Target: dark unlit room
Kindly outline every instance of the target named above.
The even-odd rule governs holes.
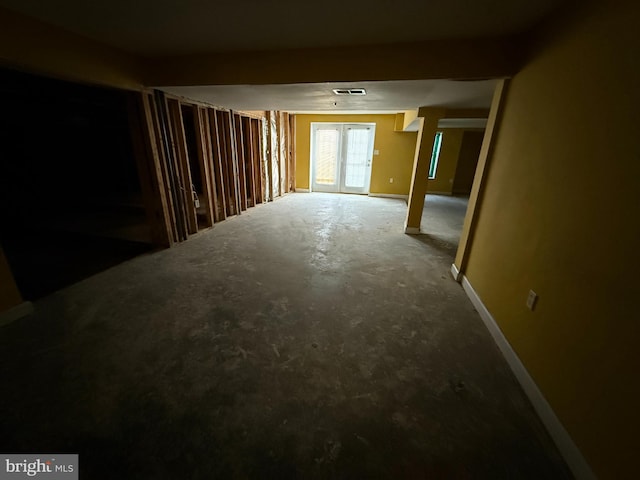
[[[632,1],[515,0],[370,2],[153,1],[0,0],[0,478],[128,479],[637,479],[640,327],[634,299],[640,298],[639,280],[640,106],[640,4]]]

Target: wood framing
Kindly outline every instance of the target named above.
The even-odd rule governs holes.
[[[252,140],[254,155],[254,160],[255,164],[254,169],[256,176],[256,203],[264,203],[265,199],[264,195],[266,182],[265,184],[264,176],[263,145],[264,141],[262,133],[264,120],[260,119],[251,119]]]
[[[224,162],[222,155],[224,150],[221,144],[221,138],[219,134],[218,121],[218,112],[212,109],[208,109],[208,118],[212,156],[212,168],[216,183],[216,194],[218,199],[217,214],[216,218],[218,222],[226,219],[228,210],[227,205],[228,201],[227,196],[227,186],[225,169],[223,168]]]
[[[269,183],[268,198],[269,201],[273,201],[275,197],[279,195],[279,172],[277,159],[278,157],[278,144],[277,139],[276,116],[275,112],[269,111],[267,115],[267,167]]]
[[[278,159],[279,187],[280,195],[283,195],[287,193],[287,184],[288,168],[286,138],[286,131],[285,124],[287,120],[287,114],[283,112],[276,112],[276,129],[278,141]]]
[[[205,211],[206,227],[212,226],[215,220],[216,205],[215,202],[215,186],[210,165],[211,163],[210,159],[211,157],[209,131],[206,127],[206,110],[200,107],[190,105],[189,108],[192,115],[196,138],[198,164],[202,181],[202,196],[201,203],[204,207]]]
[[[247,203],[248,207],[252,207],[256,205],[256,194],[255,173],[254,150],[253,138],[250,117],[242,116],[240,120],[242,125],[241,131],[243,136],[243,142],[246,183],[247,199]]]
[[[128,96],[129,123],[136,165],[139,176],[141,189],[146,212],[150,227],[151,239],[154,245],[160,247],[170,247],[173,240],[163,175],[160,163],[152,117],[149,104],[149,95],[145,93],[133,92]]]
[[[260,170],[262,185],[261,195],[263,203],[270,201],[270,185],[269,174],[270,176],[268,145],[269,145],[268,124],[268,117],[266,117],[260,121],[257,127],[260,133],[261,140],[259,145],[260,159]]]
[[[290,161],[289,175],[290,191],[295,191],[296,183],[296,115],[289,115],[289,163]]]
[[[228,160],[230,163],[230,168],[231,176],[230,181],[233,203],[235,214],[241,214],[240,195],[240,176],[239,172],[236,136],[234,117],[234,113],[230,111],[228,112],[224,112],[227,123],[227,146]]]
[[[166,147],[165,132],[162,127],[160,117],[158,111],[158,103],[153,93],[148,93],[148,105],[152,119],[152,123],[155,135],[156,146],[158,154],[160,166],[162,174],[170,221],[170,225],[173,243],[181,241],[178,234],[175,202],[176,204],[174,185],[167,158],[168,153]]]
[[[227,216],[239,214],[238,174],[237,167],[237,160],[235,144],[235,131],[233,123],[233,117],[231,112],[218,110],[220,111],[216,111],[219,143],[221,158],[222,173],[224,181],[226,193],[226,210]]]
[[[172,226],[174,241],[178,242],[186,240],[187,236],[187,231],[185,218],[184,203],[181,191],[181,181],[177,164],[175,151],[173,145],[173,137],[168,119],[168,109],[165,95],[161,92],[156,90],[153,96],[154,100],[153,104],[154,122],[158,147],[166,185],[170,200],[170,214],[172,221]]]
[[[173,99],[167,99],[170,124],[173,135],[176,158],[178,164],[179,182],[180,192],[183,199],[186,224],[188,234],[192,234],[197,233],[198,229],[196,210],[193,194],[193,183],[190,168],[188,151],[186,143],[186,135],[181,110],[180,101]]]
[[[238,182],[239,206],[241,211],[247,210],[248,205],[247,192],[245,151],[244,144],[243,131],[241,118],[239,114],[235,113],[232,115],[234,127],[235,137],[235,157],[237,162]]]
[[[194,103],[158,91],[131,94],[129,104],[131,131],[145,205],[150,220],[153,243],[159,246],[169,246],[173,243],[183,241],[196,232],[204,223],[207,227],[274,197],[274,192],[267,192],[266,186],[271,185],[278,195],[291,189],[290,179],[283,179],[279,172],[289,172],[291,167],[281,163],[292,156],[278,151],[280,146],[290,148],[279,137],[290,137],[290,125],[287,114],[278,126],[284,128],[285,134],[275,129],[276,125],[253,116]],[[265,154],[267,145],[266,132],[272,132],[269,141],[274,142],[270,152],[274,154],[273,158]],[[194,197],[196,189],[201,210],[199,220]],[[271,121],[276,122],[276,112],[269,112]],[[201,179],[194,186],[194,174]]]

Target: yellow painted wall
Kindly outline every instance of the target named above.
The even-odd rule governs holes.
[[[13,276],[6,258],[1,247],[0,250],[0,313],[18,305],[22,303],[22,299],[14,280]]]
[[[455,173],[452,189],[452,194],[469,195],[471,191],[477,168],[480,153],[485,134],[484,130],[465,131],[463,137]]]
[[[388,115],[309,115],[297,114],[296,119],[296,140],[297,144],[296,175],[296,188],[309,189],[310,171],[310,135],[312,122],[355,123],[376,123],[374,150],[379,150],[379,155],[373,157],[370,192],[375,193],[408,195],[415,152],[417,136],[417,132],[400,132],[394,131],[396,116],[392,114]],[[393,178],[393,183],[389,183],[389,178]]]
[[[132,89],[141,89],[143,74],[142,67],[136,58],[123,52],[25,16],[0,8],[0,64],[10,67],[56,77],[60,79]]]
[[[385,45],[296,49],[275,51],[262,51],[202,54],[148,59],[146,83],[150,85],[264,84],[281,84],[338,81],[436,79],[465,78],[485,78],[507,76],[515,72],[521,63],[521,39],[512,37],[484,39],[453,39]]]
[[[403,123],[402,130],[406,130],[409,126],[417,120],[418,116],[418,109],[414,109],[416,110],[409,110],[404,112],[403,117]]]
[[[452,194],[453,186],[464,137],[465,132],[470,131],[477,131],[477,129],[449,128],[439,129],[442,133],[442,140],[435,179],[429,179],[427,185],[427,193]]]
[[[511,82],[488,173],[466,275],[596,474],[603,479],[637,478],[640,389],[638,379],[640,360],[640,280],[640,144],[637,137],[640,124],[640,35],[640,3],[619,1],[593,4],[582,13],[546,29],[530,61]],[[533,313],[524,306],[530,288],[539,294],[538,306]]]

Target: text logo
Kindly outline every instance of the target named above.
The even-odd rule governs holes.
[[[66,480],[78,480],[78,455],[72,454],[40,454],[36,455],[30,454],[0,454],[0,480],[7,480],[29,479]]]

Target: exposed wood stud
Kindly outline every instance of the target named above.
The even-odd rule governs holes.
[[[260,121],[259,127],[261,134],[260,153],[261,173],[263,184],[263,202],[267,202],[273,200],[270,195],[271,189],[271,173],[269,155],[269,144],[270,140],[269,133],[269,125],[268,116]]]
[[[200,204],[203,208],[206,226],[211,226],[215,223],[291,190],[291,156],[286,138],[290,136],[289,116],[285,114],[278,121],[279,112],[266,112],[268,121],[253,115],[201,106],[155,90],[131,96],[129,109],[132,135],[145,203],[150,218],[153,240],[156,245],[169,247],[172,243],[186,240],[188,236],[198,231],[199,223],[194,201],[193,168],[197,169],[201,181],[197,186]],[[191,130],[186,131],[185,122],[190,115],[193,121],[193,139]]]
[[[248,206],[252,207],[257,204],[255,165],[255,155],[253,137],[253,132],[251,126],[251,119],[248,117],[241,117],[242,127],[242,131],[244,136],[243,140],[244,140],[243,144],[245,156],[245,164],[247,183]]]
[[[269,201],[273,201],[276,193],[276,187],[274,184],[274,176],[277,176],[277,172],[274,172],[274,151],[278,141],[274,139],[274,128],[272,127],[273,117],[273,112],[267,112],[266,132],[267,136],[266,147],[267,147],[266,154],[266,176],[268,180],[267,199]]]
[[[215,203],[214,205],[215,193],[215,186],[212,182],[212,173],[210,167],[210,141],[207,136],[208,132],[205,125],[206,116],[203,119],[203,108],[195,106],[190,106],[191,113],[193,117],[194,126],[196,138],[198,163],[202,180],[202,195],[203,197],[201,201],[205,209],[206,226],[209,227],[213,225],[214,221]]]
[[[291,191],[295,191],[296,183],[296,115],[289,115],[290,122],[289,126],[290,130],[290,141],[289,145],[290,153],[290,187]]]
[[[237,171],[235,167],[234,154],[235,149],[234,147],[233,126],[232,117],[229,111],[217,111],[219,141],[220,141],[221,162],[226,192],[227,212],[229,216],[238,214],[239,197],[237,191]]]
[[[254,177],[255,195],[255,203],[258,204],[263,202],[263,184],[261,172],[261,164],[260,145],[259,141],[260,135],[260,120],[249,118],[249,127],[251,134],[251,147]]]
[[[203,137],[206,154],[206,166],[209,173],[209,178],[211,183],[209,192],[212,199],[214,218],[215,222],[220,221],[227,217],[221,215],[223,200],[219,192],[221,185],[216,168],[216,144],[214,139],[215,135],[215,117],[212,122],[210,109],[199,107],[199,111],[202,119],[203,133]]]
[[[175,152],[182,184],[180,186],[184,203],[185,217],[188,234],[193,234],[198,232],[197,218],[193,195],[193,186],[188,153],[186,142],[186,135],[179,101],[172,99],[167,99],[170,124],[172,128],[175,148]]]
[[[227,143],[229,158],[231,163],[230,168],[232,175],[231,180],[235,213],[239,215],[241,213],[240,190],[240,177],[238,161],[238,157],[234,117],[234,112],[228,111],[225,116],[228,122],[228,143]]]
[[[286,126],[288,122],[287,119],[287,114],[283,112],[277,112],[277,121],[276,125],[278,138],[279,154],[279,171],[280,177],[279,182],[281,195],[288,193],[288,154],[287,139],[288,137],[287,132],[288,128]]]
[[[225,169],[224,170],[223,147],[222,140],[219,133],[220,129],[218,125],[219,112],[213,109],[208,109],[208,115],[209,127],[212,150],[212,167],[214,172],[216,183],[216,192],[218,200],[217,217],[218,221],[224,220],[227,216],[228,211],[227,206],[228,201],[226,191],[227,191]]]
[[[167,100],[163,92],[156,90],[154,92],[158,130],[160,132],[161,146],[164,153],[168,183],[170,189],[174,213],[174,220],[176,241],[184,241],[187,237],[187,232],[186,215],[184,197],[184,179],[182,178],[176,157],[175,144],[174,136],[169,119]]]
[[[242,212],[248,208],[247,192],[246,171],[245,154],[243,132],[241,118],[239,114],[233,114],[233,120],[235,135],[235,141],[233,145],[235,148],[235,157],[237,160],[238,182],[238,191],[240,199],[239,205]]]
[[[218,121],[218,136],[220,144],[221,162],[222,171],[225,189],[226,214],[229,216],[235,215],[235,192],[233,186],[233,167],[230,153],[229,120],[227,112],[217,110],[216,114]]]
[[[157,105],[153,93],[145,94],[152,122],[156,147],[158,154],[160,168],[162,175],[164,190],[166,198],[169,216],[172,239],[172,243],[180,241],[177,231],[175,200],[175,195],[172,177],[170,173],[167,158],[168,153],[166,148],[164,131],[161,126]]]
[[[136,164],[139,175],[144,204],[150,224],[151,238],[154,245],[161,247],[169,247],[172,242],[172,236],[167,201],[165,193],[162,173],[157,149],[152,117],[149,107],[148,96],[144,93],[131,93],[128,97],[129,121]]]

